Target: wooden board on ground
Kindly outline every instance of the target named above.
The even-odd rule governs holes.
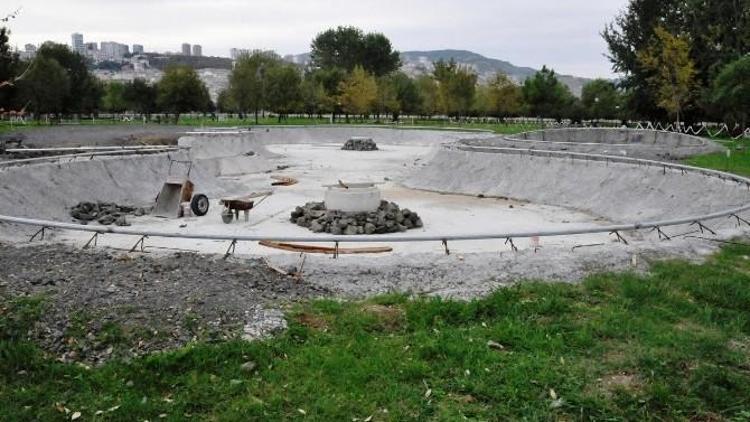
[[[278,242],[264,240],[259,242],[259,245],[271,248],[293,252],[304,253],[312,253],[333,255],[337,253],[340,255],[347,254],[369,254],[388,253],[393,251],[393,247],[371,247],[349,248],[338,248],[337,252],[335,247],[331,247],[312,245],[306,245]]]

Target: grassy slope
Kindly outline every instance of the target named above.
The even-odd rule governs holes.
[[[750,176],[750,150],[747,149],[747,141],[738,141],[724,140],[719,142],[725,146],[731,151],[729,156],[725,153],[719,153],[699,156],[684,160],[688,164],[708,168],[731,172],[745,176]]]
[[[580,285],[525,284],[500,291],[486,299],[465,303],[392,296],[361,303],[318,302],[300,305],[290,313],[290,330],[267,342],[202,344],[129,362],[116,361],[97,369],[56,363],[23,337],[44,305],[44,299],[4,299],[0,289],[0,420],[67,419],[79,411],[83,419],[154,420],[162,415],[167,419],[259,419],[372,420],[539,419],[750,419],[750,247],[730,246],[704,265],[675,262],[657,263],[651,276],[644,277],[627,274],[593,276]],[[691,158],[691,164],[750,174],[750,156],[735,151],[727,166],[726,155]],[[239,368],[249,360],[258,364],[252,373]],[[503,349],[488,347],[488,340],[502,344]],[[489,128],[505,132],[522,128]]]
[[[284,334],[267,342],[203,344],[126,363],[116,362],[92,369],[56,363],[41,356],[37,349],[22,338],[35,313],[43,311],[43,300],[7,301],[0,316],[0,420],[65,418],[65,408],[89,418],[97,412],[120,406],[103,417],[120,420],[156,419],[161,415],[174,420],[190,415],[198,419],[266,419],[364,420],[374,414],[372,420],[454,420],[466,417],[482,420],[513,418],[546,419],[665,419],[725,417],[748,421],[750,413],[750,246],[729,246],[703,266],[679,262],[657,263],[651,276],[643,277],[629,274],[593,276],[580,285],[530,283],[499,291],[486,299],[464,303],[428,299],[408,300],[400,296],[384,297],[363,303],[318,302],[300,305],[291,314],[291,328]],[[240,370],[244,361],[258,363],[252,374]],[[504,348],[488,347],[488,341],[498,342]]]

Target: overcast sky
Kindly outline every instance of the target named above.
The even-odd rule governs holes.
[[[378,31],[386,34],[398,50],[466,49],[491,57],[509,61],[516,65],[536,67],[546,64],[563,73],[589,77],[612,77],[610,65],[604,55],[607,49],[600,35],[602,28],[627,4],[627,0],[382,0],[376,1],[336,0],[71,0],[4,0],[1,12],[8,13],[17,7],[23,7],[20,16],[11,22],[11,43],[20,47],[27,43],[39,43],[48,40],[69,44],[71,32],[83,32],[85,41],[116,41],[128,44],[143,44],[147,51],[178,51],[182,42],[202,44],[204,55],[228,56],[229,47],[272,49],[282,54],[307,52],[312,38],[321,30],[340,25],[355,25],[367,31]]]

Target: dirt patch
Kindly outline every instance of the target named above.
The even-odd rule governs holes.
[[[602,378],[600,382],[601,386],[606,390],[611,392],[619,389],[631,391],[639,388],[642,384],[640,380],[636,375],[630,374],[617,374],[613,375],[609,375]]]
[[[328,329],[329,325],[328,321],[324,318],[320,316],[309,313],[302,313],[296,317],[297,322],[307,327],[315,330],[324,331]]]
[[[291,302],[327,295],[327,290],[271,271],[261,260],[227,261],[214,257],[180,253],[162,257],[132,256],[105,251],[89,252],[53,245],[47,245],[22,248],[0,244],[0,304],[22,297],[45,296],[43,316],[28,336],[62,361],[102,362],[113,356],[132,357],[155,351],[177,348],[195,340],[207,341],[246,337],[248,333],[273,331],[273,326],[286,324],[275,310]]]
[[[403,309],[396,307],[373,304],[363,305],[362,311],[373,316],[376,316],[382,329],[386,331],[394,331],[398,329],[403,325],[404,313]]]

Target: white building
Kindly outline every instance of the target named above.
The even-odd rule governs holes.
[[[144,52],[144,46],[139,44],[135,44],[132,46],[132,50],[133,54],[143,54]]]
[[[84,39],[82,34],[78,33],[73,33],[71,37],[72,41],[71,46],[72,46],[72,50],[80,54],[84,54],[85,52]]]
[[[109,41],[111,42],[101,42],[100,47],[101,60],[120,61],[123,59],[125,55],[129,54],[129,47],[130,46],[116,42]]]
[[[186,56],[190,56],[191,54],[191,45],[188,43],[183,43],[181,47],[181,49],[182,55]]]
[[[192,46],[192,55],[194,56],[201,57],[202,55],[202,46],[197,44],[196,44]]]

